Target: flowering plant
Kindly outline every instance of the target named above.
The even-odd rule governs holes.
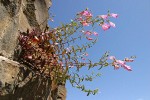
[[[91,94],[95,94],[99,91],[97,89],[95,90],[86,89],[84,85],[80,84],[84,81],[92,81],[95,76],[100,76],[99,72],[98,74],[82,75],[79,74],[80,69],[85,66],[88,70],[90,70],[95,67],[97,66],[98,70],[99,70],[103,67],[111,65],[116,69],[120,68],[120,66],[128,70],[128,71],[132,71],[130,67],[126,65],[126,62],[131,62],[134,60],[126,57],[124,61],[118,60],[113,56],[109,56],[107,51],[99,60],[99,62],[93,63],[91,60],[87,59],[88,54],[86,50],[94,45],[97,41],[98,33],[94,31],[88,30],[87,29],[88,26],[94,27],[97,24],[105,31],[111,28],[109,27],[115,27],[114,23],[110,21],[110,18],[117,18],[118,14],[108,12],[108,14],[104,15],[100,15],[94,18],[90,10],[86,9],[85,10],[78,13],[77,14],[74,20],[73,20],[68,24],[63,24],[59,27],[48,30],[46,28],[44,32],[37,31],[39,30],[34,29],[31,31],[24,32],[20,32],[19,41],[19,45],[21,46],[22,50],[20,54],[20,62],[25,63],[23,64],[28,64],[35,74],[38,75],[42,76],[46,78],[49,78],[57,84],[66,82],[66,80],[69,80],[73,87],[76,87],[87,93],[87,95]],[[112,63],[108,63],[108,59],[114,60],[113,61]],[[79,44],[79,41],[86,41],[86,43],[80,42]]]

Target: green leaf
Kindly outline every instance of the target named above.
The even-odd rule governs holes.
[[[76,22],[72,22],[73,27],[74,26],[77,26],[77,23]]]
[[[88,92],[87,95],[88,97],[90,94],[90,92]]]
[[[98,89],[97,89],[93,91],[93,95],[97,94],[98,93]]]

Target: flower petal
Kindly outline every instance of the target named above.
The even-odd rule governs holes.
[[[116,27],[114,23],[110,21],[109,22],[110,26],[114,27],[115,28]]]
[[[121,67],[125,67],[123,68],[129,71],[132,71],[131,67],[127,65],[125,65]]]
[[[111,60],[115,60],[115,56],[109,56],[110,61]]]
[[[99,17],[103,19],[107,19],[108,17],[108,15],[100,15]]]
[[[98,36],[98,33],[97,32],[93,32],[94,35],[97,36]]]
[[[110,25],[105,23],[101,25],[103,30],[105,31],[109,29],[110,27]]]
[[[118,14],[113,13],[109,14],[112,16],[110,17],[117,18],[118,16]]]

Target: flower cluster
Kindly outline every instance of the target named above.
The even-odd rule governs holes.
[[[94,39],[90,37],[91,35],[98,36],[98,33],[94,31],[95,32],[90,31],[86,31],[82,30],[81,32],[87,36],[85,37],[89,40],[93,40]]]
[[[110,14],[109,12],[107,15],[103,15],[97,16],[103,20],[99,25],[100,25],[105,32],[107,30],[111,27],[116,27],[114,23],[109,20],[109,17],[117,18],[118,16],[118,14],[112,13]]]
[[[123,60],[119,60],[114,57],[115,56],[110,56],[109,59],[112,60],[113,60],[112,65],[113,67],[114,65],[114,69],[120,69],[118,68],[122,67],[127,70],[130,71],[132,71],[131,67],[127,65],[126,66],[126,62],[133,62],[135,60],[130,58],[126,58]]]
[[[118,18],[118,14],[113,13],[109,13],[106,15],[100,15],[95,18],[96,21],[100,21],[99,25],[101,26],[104,31],[109,29],[111,27],[116,27],[114,23],[109,20],[109,17]],[[87,9],[83,11],[82,11],[77,14],[77,16],[76,20],[80,22],[83,26],[90,26],[88,25],[93,24],[93,14]]]
[[[91,22],[91,20],[93,16],[91,12],[87,9],[83,11],[82,11],[77,14],[77,16],[76,20],[82,24],[84,26],[89,26],[89,25]]]
[[[111,28],[109,27],[114,27],[115,29],[116,25],[115,27],[115,23],[111,22],[109,18],[112,18],[110,17],[114,18],[118,18],[118,14],[112,13],[107,12],[109,13],[105,15],[100,15],[94,18],[93,15],[90,10],[87,9],[78,13],[75,20],[77,24],[78,23],[82,25],[81,26],[85,27],[83,26],[90,26],[90,25],[92,26],[96,23],[98,23],[99,27],[100,25],[105,32],[107,30]],[[95,34],[93,35],[98,36],[98,33],[96,32],[92,32],[88,30],[83,30],[82,28],[81,32],[87,35],[86,38],[89,40],[93,40],[93,38],[89,35]]]

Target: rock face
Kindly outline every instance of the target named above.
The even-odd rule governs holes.
[[[1,95],[9,94],[9,93],[13,92],[13,88],[14,88],[13,86],[15,83],[17,79],[16,79],[19,72],[19,63],[16,62],[8,59],[2,56],[0,56],[0,75],[1,73],[0,78],[0,91]]]
[[[51,5],[51,1],[49,0],[1,0],[0,9],[0,28],[0,54],[5,55],[3,56],[10,58],[8,57],[13,57],[14,51],[16,44],[16,42],[18,34],[18,30],[25,31],[28,29],[37,28],[43,30],[45,27],[47,23],[48,15],[48,9]]]
[[[41,77],[33,77],[33,73],[29,70],[23,65],[19,64],[17,61],[13,61],[16,56],[14,54],[15,49],[17,45],[17,39],[19,34],[18,30],[22,31],[26,31],[28,29],[38,28],[40,30],[44,30],[47,24],[47,20],[49,17],[48,11],[50,6],[51,6],[51,0],[1,0],[0,3],[0,100],[65,100],[66,98],[66,90],[64,85],[59,85],[57,89],[53,90],[51,90],[52,86],[51,85],[52,82],[50,80],[39,78]]]

